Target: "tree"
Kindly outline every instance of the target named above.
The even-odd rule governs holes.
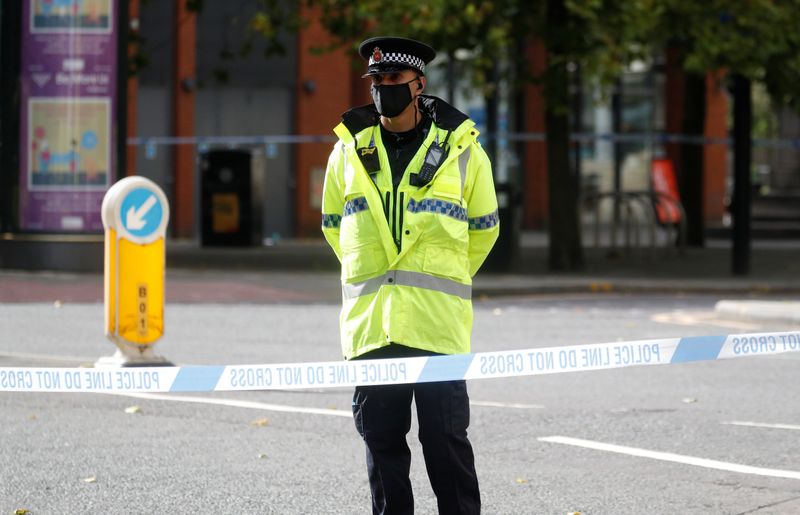
[[[585,78],[609,85],[630,60],[641,55],[644,47],[636,44],[650,29],[653,0],[627,0],[623,2],[612,0],[510,0],[478,1],[444,0],[422,2],[403,0],[388,2],[377,0],[311,0],[321,11],[323,25],[344,44],[352,44],[377,33],[402,35],[426,41],[452,58],[459,49],[471,50],[474,56],[471,65],[473,83],[490,99],[495,93],[496,63],[503,59],[513,65],[509,70],[518,79],[534,81],[542,85],[547,107],[548,170],[550,199],[549,227],[550,235],[549,264],[553,270],[572,270],[584,266],[577,209],[579,192],[577,177],[569,168],[569,119],[568,66],[572,63],[579,65]],[[541,39],[548,50],[548,65],[543,76],[533,76],[525,66],[524,60],[511,56],[531,34]]]
[[[735,178],[734,189],[733,272],[746,275],[749,267],[750,238],[749,231],[751,121],[751,81],[763,81],[774,102],[800,108],[800,96],[796,86],[800,80],[800,35],[796,29],[800,24],[800,0],[753,0],[746,2],[731,0],[709,0],[701,3],[690,0],[660,0],[657,13],[659,20],[649,40],[658,45],[678,47],[681,51],[681,62],[688,74],[695,79],[709,70],[726,70],[731,80],[734,99],[734,160]],[[702,148],[695,145],[684,160],[685,188],[692,193],[686,215],[695,233],[689,243],[702,244],[702,214]],[[698,108],[684,112],[696,120],[704,114],[702,102],[696,99],[704,90],[690,88],[686,96],[689,102],[695,101]],[[694,133],[703,134],[690,120],[686,126]]]
[[[611,85],[633,59],[644,57],[645,46],[640,43],[650,29],[653,19],[651,15],[654,2],[649,0],[632,0],[623,2],[600,0],[548,0],[542,11],[531,18],[533,32],[541,37],[548,54],[547,68],[543,77],[539,78],[543,85],[546,104],[546,121],[550,210],[549,230],[550,234],[549,265],[552,270],[572,270],[583,266],[583,259],[577,208],[579,194],[577,174],[569,170],[569,118],[570,114],[568,65],[578,65],[586,82],[596,82],[605,88]]]

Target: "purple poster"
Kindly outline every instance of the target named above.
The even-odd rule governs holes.
[[[116,0],[24,0],[21,65],[20,227],[24,230],[59,232],[102,232],[100,211],[103,195],[115,178],[113,151],[117,69]]]

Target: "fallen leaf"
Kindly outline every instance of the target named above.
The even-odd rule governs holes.
[[[523,478],[517,478],[516,481],[517,484],[524,484],[528,483],[528,480]]]
[[[142,409],[138,406],[134,405],[129,407],[125,409],[125,413],[130,414],[135,414],[142,413]]]
[[[28,416],[28,420],[32,421],[37,420],[37,418],[36,414],[31,414]]]
[[[97,479],[96,476],[91,476],[86,478],[85,478],[82,480],[86,483],[96,483]]]
[[[250,425],[257,427],[263,427],[268,425],[270,421],[266,418],[260,418],[262,419],[258,419],[251,422]]]
[[[25,509],[17,509],[16,511],[15,509],[14,515],[26,515],[31,513],[29,510]]]
[[[263,453],[260,453],[258,456],[259,459],[265,459],[267,458],[267,454]]]

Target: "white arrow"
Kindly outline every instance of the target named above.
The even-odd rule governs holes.
[[[139,230],[145,227],[146,223],[144,217],[152,207],[156,204],[157,200],[155,195],[151,195],[137,210],[133,205],[129,209],[126,216],[126,226],[128,230]]]

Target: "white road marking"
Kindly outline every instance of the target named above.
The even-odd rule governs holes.
[[[708,325],[747,331],[757,330],[763,327],[759,324],[721,319],[713,312],[700,312],[690,313],[682,311],[676,311],[672,312],[655,314],[650,317],[652,321],[661,323],[687,326]]]
[[[207,404],[252,409],[282,412],[310,414],[345,417],[352,418],[352,412],[332,409],[313,408],[272,404],[250,401],[230,399],[206,397],[185,396],[169,394],[155,393],[135,393],[107,392],[109,394],[142,399]]]
[[[51,355],[0,351],[0,358],[24,359],[40,361],[48,361],[71,362],[83,364],[91,364],[97,359],[88,357],[83,358],[72,356]]]
[[[333,409],[317,408],[272,404],[250,401],[209,397],[187,396],[162,393],[136,393],[114,392],[102,392],[107,394],[143,399],[217,405],[271,411],[345,417],[352,417],[352,412]],[[470,405],[522,409],[544,409],[543,405],[535,405],[486,401],[470,401]]]
[[[543,405],[530,404],[508,403],[497,402],[489,401],[479,401],[471,400],[469,405],[488,407],[512,408],[519,409],[544,409]]]
[[[540,437],[538,441],[568,445],[615,453],[647,458],[663,461],[686,464],[695,466],[739,473],[800,480],[800,472],[756,467],[695,457],[617,445],[562,436]]]
[[[732,421],[728,422],[721,422],[721,424],[726,425],[730,425],[765,428],[780,429],[796,430],[800,431],[800,425],[780,424],[775,424],[763,423],[744,421]]]

